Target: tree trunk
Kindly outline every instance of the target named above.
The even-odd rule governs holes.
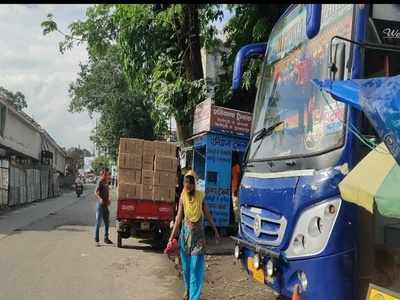
[[[190,136],[191,132],[191,129],[189,124],[177,121],[176,120],[176,125],[177,139],[178,143],[182,145],[185,144],[186,139]]]
[[[200,23],[198,11],[199,11],[199,4],[182,4],[182,19],[175,18],[175,25],[177,30],[178,46],[183,54],[183,60],[184,76],[187,80],[192,81],[203,79],[203,72],[201,56],[200,29]],[[177,139],[179,143],[183,144],[192,132],[190,118],[187,118],[186,122],[177,122]],[[190,114],[194,114],[193,110]]]
[[[201,57],[200,30],[200,24],[198,12],[199,9],[198,4],[182,4],[183,20],[182,29],[184,36],[185,41],[183,47],[184,45],[184,63],[186,79],[193,81],[194,80],[198,80],[203,78],[203,73]]]

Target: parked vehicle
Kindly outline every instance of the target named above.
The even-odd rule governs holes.
[[[177,183],[177,169],[176,146],[170,143],[122,138],[120,142],[118,162],[117,213],[117,225],[118,239],[117,246],[122,248],[122,240],[132,237],[150,237],[153,245],[158,248],[162,248],[166,246],[170,233],[170,222],[174,220],[175,198],[175,191]]]
[[[400,14],[397,4],[297,4],[290,6],[274,27],[269,37],[268,46],[261,44],[247,45],[240,50],[235,61],[233,81],[233,89],[240,88],[244,60],[251,55],[264,55],[263,64],[253,116],[252,133],[243,165],[243,175],[239,194],[240,204],[240,226],[236,241],[235,254],[254,278],[284,296],[290,297],[298,285],[301,291],[301,299],[347,300],[362,299],[362,293],[359,289],[360,253],[357,241],[362,228],[359,224],[359,211],[356,205],[342,200],[339,193],[338,184],[346,175],[371,149],[356,140],[358,132],[378,142],[379,137],[363,113],[342,103],[336,103],[330,96],[323,93],[311,83],[311,79],[354,79],[399,74],[400,53],[384,51],[380,48],[368,49],[361,43],[387,44],[394,43],[392,27],[400,24]]]
[[[167,244],[170,232],[170,223],[174,217],[174,203],[156,202],[151,200],[131,199],[126,199],[124,200],[119,200],[117,208],[117,223],[118,233],[117,247],[122,248],[122,239],[127,239],[131,237],[151,237],[154,247],[162,248]]]

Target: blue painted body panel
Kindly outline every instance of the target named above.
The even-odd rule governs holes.
[[[291,260],[287,261],[279,260],[278,269],[274,282],[265,284],[282,295],[287,297],[291,297],[294,285],[298,283],[297,272],[302,271],[307,274],[308,286],[307,290],[301,293],[301,300],[314,300],[318,299],[329,300],[352,300],[356,299],[356,289],[354,285],[355,253],[354,249],[346,250],[348,251],[336,253],[332,255],[309,259]],[[255,254],[247,248],[244,253],[245,257],[250,257]],[[248,271],[247,264],[243,261],[244,268]]]

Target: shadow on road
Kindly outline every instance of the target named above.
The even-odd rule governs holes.
[[[120,249],[133,250],[139,250],[144,252],[148,252],[152,253],[161,254],[163,253],[163,250],[161,249],[157,249],[150,245],[145,246],[139,245],[123,245],[123,248]]]

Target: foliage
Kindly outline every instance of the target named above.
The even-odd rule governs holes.
[[[18,91],[15,93],[12,92],[3,87],[0,86],[0,94],[1,94],[13,104],[18,111],[22,111],[23,109],[27,108],[27,104],[25,98],[25,97],[22,93]]]
[[[115,149],[117,138],[124,135],[139,136],[161,136],[166,129],[166,119],[173,115],[177,121],[179,141],[183,141],[189,133],[192,123],[193,111],[196,104],[206,98],[206,86],[203,74],[200,52],[200,47],[213,48],[219,43],[215,38],[216,29],[211,23],[222,18],[221,6],[213,4],[102,4],[87,8],[85,21],[76,21],[69,25],[69,33],[64,33],[58,28],[53,16],[49,15],[42,25],[44,34],[56,31],[63,35],[64,39],[59,45],[61,53],[78,45],[85,45],[89,54],[89,63],[82,65],[78,80],[70,88],[71,98],[70,112],[86,110],[90,113],[97,112],[101,115],[99,124],[93,138],[100,147],[106,150]],[[272,27],[287,5],[283,4],[233,4],[228,6],[235,16],[229,20],[225,30],[227,39],[224,46],[227,51],[222,57],[224,73],[220,78],[216,91],[216,103],[239,107],[243,99],[247,100],[247,110],[251,110],[254,100],[256,88],[255,84],[260,62],[253,60],[247,63],[244,79],[244,89],[238,96],[232,97],[230,87],[234,58],[240,47],[249,43],[266,41]],[[139,120],[145,125],[139,126]]]
[[[44,35],[56,31],[63,35],[64,39],[59,45],[61,53],[85,42],[90,58],[90,64],[96,64],[98,60],[102,61],[112,47],[119,58],[131,92],[138,102],[142,101],[153,122],[154,131],[159,135],[166,129],[166,121],[168,117],[173,116],[177,119],[178,126],[191,127],[191,121],[195,105],[204,99],[205,84],[203,78],[200,51],[201,45],[212,46],[215,29],[209,24],[222,16],[218,5],[202,4],[158,4],[154,5],[146,4],[130,5],[122,4],[110,5],[96,5],[87,9],[86,20],[73,22],[69,27],[69,33],[65,34],[58,27],[51,13],[42,24]],[[101,100],[83,98],[78,101],[78,91],[71,103],[71,111],[79,111],[80,106],[86,108],[89,112],[100,111],[102,115],[102,127],[98,127],[94,139],[105,145],[110,142],[110,136],[116,133],[114,129],[119,126],[114,124],[117,119],[107,119],[102,109],[103,105]],[[83,65],[81,69],[79,80],[84,81],[89,65]],[[115,107],[123,103],[115,103]]]
[[[234,13],[233,17],[229,20],[224,29],[226,39],[224,47],[226,51],[222,56],[222,61],[224,72],[219,79],[219,83],[216,89],[216,103],[223,104],[251,111],[256,91],[256,81],[260,68],[261,59],[253,59],[246,63],[243,76],[243,88],[238,95],[232,95],[231,88],[231,82],[235,57],[240,48],[246,44],[260,42],[267,42],[269,34],[273,26],[287,7],[287,4],[230,4],[228,7],[230,11]]]
[[[84,157],[92,156],[91,155],[90,150],[73,147],[72,147],[67,150],[66,149],[67,156],[71,158],[72,162],[71,160],[72,165],[69,166],[71,172],[73,173],[77,171],[78,169],[82,169],[84,165]]]
[[[69,112],[80,112],[84,110],[91,114],[95,112],[100,113],[100,118],[92,138],[98,148],[109,154],[114,160],[117,155],[117,150],[120,137],[134,137],[138,138],[151,139],[155,138],[156,132],[152,118],[151,112],[156,110],[153,104],[141,90],[130,90],[126,81],[118,55],[118,51],[117,46],[110,46],[103,57],[95,60],[90,59],[88,64],[81,65],[78,79],[70,85],[69,91],[71,100],[69,107]]]
[[[92,162],[91,167],[95,174],[99,174],[102,169],[105,168],[110,168],[110,161],[107,156],[97,156]]]
[[[81,65],[77,80],[70,84],[69,92],[71,99],[69,107],[69,112],[78,112],[87,111],[91,117],[95,113],[101,115],[91,138],[99,149],[115,158],[120,137],[131,137],[152,139],[163,134],[167,129],[166,120],[162,111],[154,106],[153,96],[142,86],[131,86],[130,90],[124,72],[121,57],[121,48],[116,42],[117,29],[113,20],[113,13],[116,8],[112,5],[96,5],[87,9],[86,20],[73,22],[69,27],[70,32],[66,35],[58,29],[52,15],[48,15],[47,21],[42,22],[43,34],[47,34],[53,31],[57,31],[63,35],[64,39],[59,45],[61,54],[73,47],[85,44],[89,55],[89,62]]]

